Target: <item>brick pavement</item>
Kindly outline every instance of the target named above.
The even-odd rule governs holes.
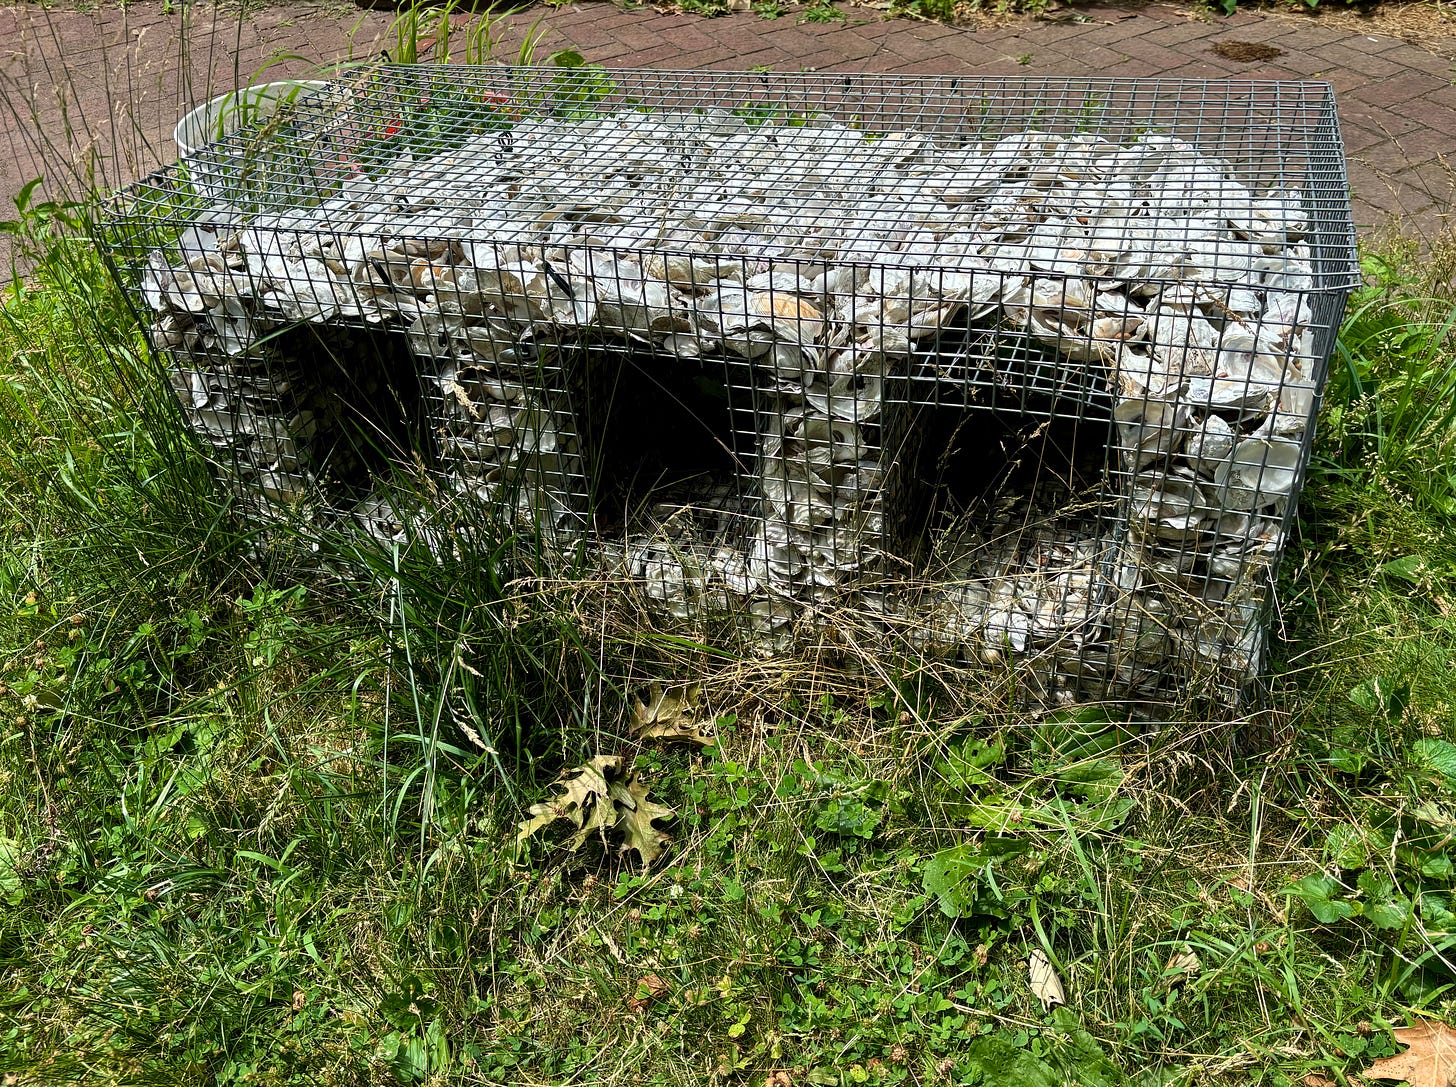
[[[1456,148],[1456,66],[1451,58],[1422,46],[1313,21],[1242,11],[1229,18],[1200,18],[1167,4],[1081,4],[1055,21],[1022,20],[1001,28],[955,28],[850,9],[845,20],[829,24],[800,22],[791,11],[771,21],[746,12],[712,19],[621,8],[603,0],[587,0],[566,7],[530,10],[503,20],[497,59],[513,58],[526,29],[539,20],[539,54],[568,46],[607,66],[961,73],[985,75],[1322,79],[1337,91],[1358,226],[1374,228],[1394,216],[1428,237],[1444,226],[1453,201],[1453,174],[1444,162]],[[231,10],[139,0],[84,14],[21,5],[0,10],[0,80],[11,109],[0,111],[0,199],[6,200],[46,162],[64,161],[80,147],[102,151],[108,181],[123,181],[172,158],[171,125],[193,103],[238,84],[303,73],[312,63],[371,56],[387,46],[388,13],[314,4],[263,7],[242,20]],[[1271,60],[1242,64],[1213,52],[1214,43],[1229,40],[1264,43],[1283,51]]]

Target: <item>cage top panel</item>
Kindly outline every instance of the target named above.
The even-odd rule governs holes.
[[[140,183],[122,197],[137,254],[198,218],[338,237],[445,237],[488,246],[573,246],[726,256],[749,260],[868,263],[957,271],[1241,282],[1252,264],[1275,256],[1295,262],[1298,289],[1345,290],[1359,281],[1333,90],[1326,83],[1100,79],[1034,79],[467,66],[378,66],[354,73]]]

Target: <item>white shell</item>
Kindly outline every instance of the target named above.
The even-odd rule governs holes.
[[[1213,480],[1220,489],[1224,504],[1231,509],[1252,509],[1280,501],[1292,493],[1298,474],[1301,458],[1299,444],[1288,440],[1268,439],[1248,439],[1238,443],[1227,462],[1221,464]]]
[[[1120,401],[1114,409],[1113,415],[1117,425],[1119,444],[1134,468],[1141,468],[1174,450],[1186,426],[1189,415],[1187,407],[1177,402],[1163,399],[1136,399],[1128,398]]]

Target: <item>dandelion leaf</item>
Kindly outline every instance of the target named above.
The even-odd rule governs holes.
[[[1030,849],[1029,842],[1011,837],[988,836],[979,845],[967,843],[944,850],[931,857],[923,869],[922,884],[927,894],[935,895],[944,914],[952,918],[984,915],[1005,916],[1027,896],[1025,890],[1003,876],[996,878],[991,871],[1002,862]]]
[[[956,1065],[962,1083],[985,1087],[1060,1087],[1064,1080],[1053,1068],[1026,1049],[995,1035],[986,1035],[975,1039],[965,1047],[962,1060]]]
[[[1419,740],[1413,745],[1413,752],[1418,763],[1425,768],[1438,774],[1451,782],[1456,782],[1456,745],[1446,740],[1428,738]]]
[[[957,790],[967,791],[993,784],[996,778],[989,771],[1004,762],[1006,755],[1005,742],[999,736],[986,741],[969,736],[959,746],[951,747],[937,764],[937,770],[945,781]]]
[[[22,854],[19,843],[7,837],[0,837],[0,901],[11,906],[18,906],[25,897],[24,881],[20,873],[21,869]]]

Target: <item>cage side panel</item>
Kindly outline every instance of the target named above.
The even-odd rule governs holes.
[[[1326,85],[1314,140],[1315,154],[1311,155],[1305,187],[1305,204],[1310,220],[1310,246],[1315,275],[1314,288],[1337,293],[1346,292],[1360,283],[1355,234],[1351,213],[1349,188],[1338,115],[1333,90]]]
[[[294,115],[268,133],[246,132],[138,188],[115,233],[164,346],[232,360],[279,322],[375,330],[407,342],[428,389],[426,458],[436,453],[455,494],[497,506],[565,541],[591,531],[673,610],[734,599],[761,626],[778,630],[801,604],[868,604],[871,584],[934,575],[922,627],[955,651],[1021,657],[1049,691],[1167,693],[1200,668],[1235,685],[1259,660],[1262,606],[1293,513],[1343,293],[1314,291],[1347,273],[1336,126],[1327,88],[1288,84],[964,79],[415,68],[367,71],[335,97],[334,116]],[[249,394],[285,425],[244,457],[300,463],[299,428],[276,381]],[[177,371],[180,390],[203,406],[234,395],[235,374],[217,360]],[[700,157],[724,142],[763,157],[750,184],[693,174]],[[277,374],[317,383],[320,367],[280,361]],[[224,209],[209,188],[221,177],[236,190]],[[787,224],[767,231],[766,207]]]

